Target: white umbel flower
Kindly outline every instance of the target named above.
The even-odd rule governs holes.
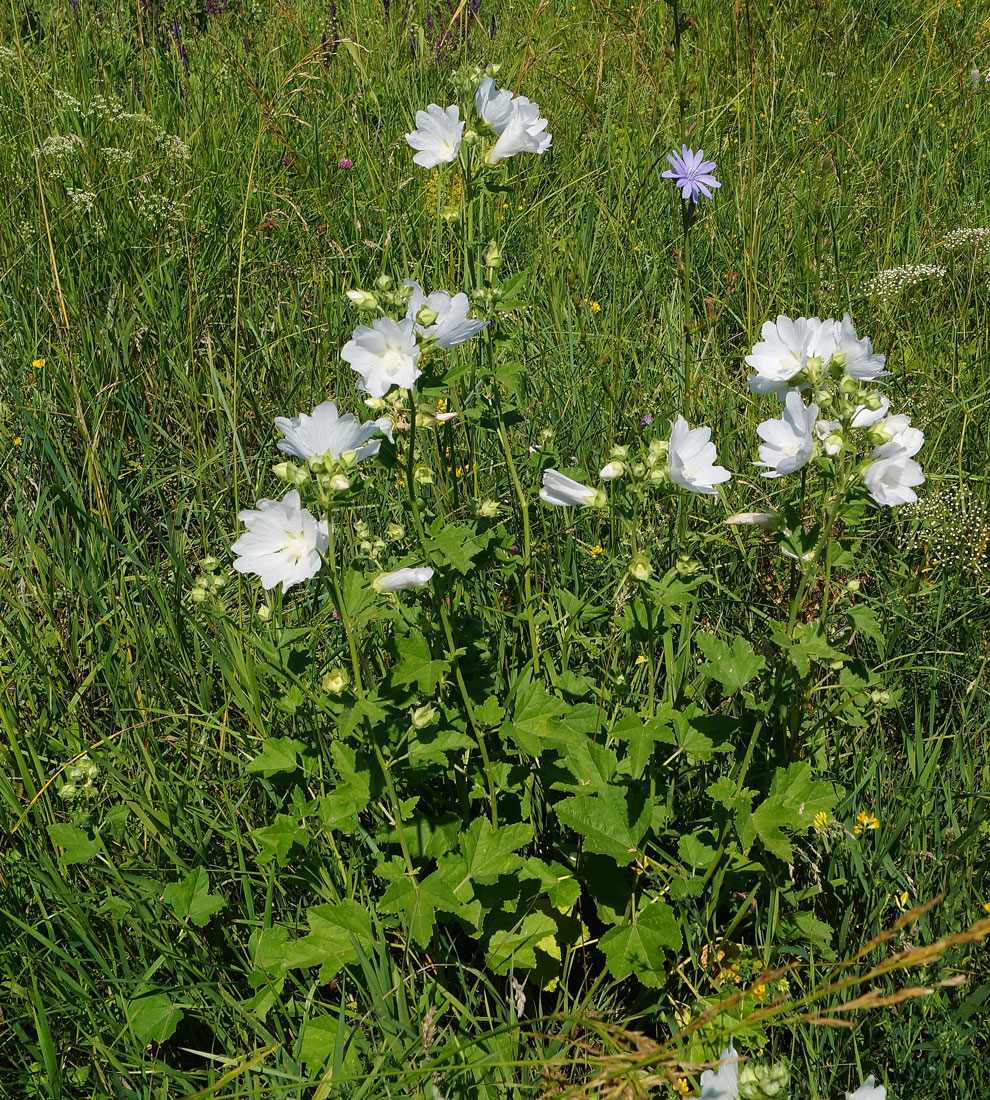
[[[671,480],[681,488],[694,493],[706,495],[716,495],[715,485],[725,482],[731,478],[731,473],[726,468],[714,465],[717,457],[715,445],[710,442],[711,430],[707,427],[691,428],[683,416],[678,415],[672,426],[668,449],[667,473]]]
[[[738,1100],[739,1092],[738,1085],[739,1069],[738,1056],[731,1039],[728,1047],[721,1053],[718,1071],[706,1070],[702,1073],[700,1081],[701,1089],[700,1100]]]
[[[372,586],[378,593],[387,593],[426,586],[435,573],[432,567],[404,567],[392,572],[380,574],[372,582]]]
[[[871,499],[880,506],[893,507],[914,502],[918,499],[913,487],[924,483],[925,479],[921,466],[911,457],[907,450],[894,440],[874,449],[873,454],[874,461],[866,468],[863,478]]]
[[[334,402],[323,402],[314,409],[310,416],[304,413],[292,418],[276,417],[275,424],[285,438],[277,444],[282,452],[303,460],[327,456],[337,458],[352,451],[356,462],[378,454],[381,440],[371,438],[380,433],[391,433],[392,423],[385,418],[361,423],[351,414],[340,416]]]
[[[485,158],[487,164],[493,165],[520,152],[528,152],[541,155],[551,146],[552,136],[545,132],[549,121],[540,115],[539,106],[521,95],[513,99],[508,119],[498,139]]]
[[[886,357],[873,351],[871,340],[867,338],[858,338],[849,313],[846,313],[841,322],[835,323],[836,350],[845,354],[845,375],[860,381],[873,381],[890,374],[885,368]]]
[[[837,349],[837,324],[831,320],[823,321],[816,317],[791,319],[780,314],[774,322],[765,322],[761,330],[762,340],[755,345],[744,361],[756,372],[747,379],[751,392],[763,394],[773,393],[782,399],[791,380],[802,371],[811,357],[820,357],[825,363]]]
[[[875,1078],[871,1073],[853,1093],[845,1093],[846,1100],[885,1100],[886,1096],[886,1091],[885,1087],[876,1085]]]
[[[762,477],[775,478],[800,470],[807,464],[814,452],[818,406],[814,403],[806,407],[799,393],[790,389],[786,395],[784,412],[781,417],[762,422],[757,428],[757,433],[765,442],[759,449],[760,460],[753,465],[767,467]]]
[[[413,162],[425,168],[433,168],[442,163],[452,162],[458,155],[465,123],[459,119],[459,107],[453,104],[444,109],[435,104],[429,104],[426,110],[418,110],[415,117],[417,129],[405,135],[407,143],[416,151]]]
[[[360,325],[355,328],[352,339],[344,345],[340,356],[361,376],[358,387],[373,397],[381,398],[394,386],[410,389],[422,372],[417,366],[421,350],[416,343],[412,320],[408,318],[398,322],[387,317],[371,321],[371,327]]]
[[[540,491],[540,498],[547,504],[558,507],[603,506],[606,498],[602,490],[586,486],[551,468],[546,470],[543,475],[543,486]]]
[[[487,321],[468,318],[467,313],[471,307],[467,294],[460,292],[452,296],[447,291],[439,290],[427,295],[415,280],[405,279],[405,285],[412,288],[406,317],[416,323],[416,330],[421,338],[433,340],[437,347],[449,348],[465,342],[483,330],[488,325]],[[424,306],[437,316],[435,321],[428,325],[417,323],[415,319]]]
[[[284,593],[293,586],[314,576],[321,569],[322,557],[330,544],[327,519],[317,521],[309,511],[301,507],[299,492],[293,489],[280,501],[265,499],[257,501],[257,510],[241,510],[237,517],[249,529],[230,548],[237,557],[233,567],[240,573],[258,575],[264,588],[268,590],[281,583]]]

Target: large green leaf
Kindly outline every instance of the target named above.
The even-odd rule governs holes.
[[[440,871],[436,871],[422,879],[410,878],[400,860],[394,860],[379,868],[377,872],[380,876],[391,880],[379,904],[380,911],[399,915],[412,940],[422,946],[427,945],[434,931],[437,910],[456,913],[462,905]]]
[[[205,927],[216,912],[225,907],[225,902],[222,896],[209,893],[209,877],[205,868],[197,867],[192,870],[181,883],[174,883],[164,887],[163,900],[180,920],[188,918],[197,927]]]
[[[627,865],[635,860],[639,845],[649,828],[651,809],[643,789],[613,785],[595,794],[571,796],[553,807],[560,822],[573,829],[584,838],[585,849],[590,852],[610,856],[622,865]]]
[[[515,823],[493,829],[487,817],[479,817],[459,837],[460,847],[466,861],[467,873],[474,882],[485,884],[493,883],[500,875],[513,873],[523,865],[523,858],[515,853],[532,840],[533,827],[526,823]]]
[[[136,1039],[143,1045],[164,1042],[172,1036],[183,1017],[183,1011],[173,1003],[170,997],[164,992],[150,992],[138,996],[127,1002],[126,1009],[127,1022]]]
[[[667,951],[677,951],[681,944],[681,933],[673,911],[663,900],[654,900],[636,913],[632,922],[611,929],[600,939],[600,946],[605,955],[610,974],[620,980],[634,974],[648,987],[657,988],[666,980],[667,972],[664,967],[664,956]]]
[[[724,641],[712,635],[700,633],[695,637],[695,643],[708,660],[704,670],[709,677],[719,681],[727,694],[738,692],[749,683],[766,665],[765,659],[756,655],[750,643],[740,635],[734,637],[731,647]]]
[[[395,641],[398,653],[398,660],[392,671],[392,680],[398,686],[416,685],[425,695],[432,696],[437,686],[450,669],[449,661],[434,658],[427,640],[420,631],[413,629],[406,635],[397,635]]]
[[[72,824],[52,824],[47,827],[48,833],[53,843],[62,849],[61,859],[66,865],[85,863],[95,855],[103,846],[99,837],[92,837],[83,829]]]

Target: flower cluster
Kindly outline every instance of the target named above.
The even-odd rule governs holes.
[[[937,265],[924,264],[920,265],[905,265],[883,271],[863,285],[861,292],[864,296],[889,301],[898,297],[907,291],[924,283],[941,280],[946,275],[946,268]]]
[[[948,233],[938,244],[948,252],[955,252],[965,249],[971,249],[975,254],[980,255],[990,251],[990,228],[983,227],[959,228]]]
[[[541,116],[539,106],[526,97],[496,86],[491,76],[485,76],[477,89],[473,99],[479,127],[466,132],[466,121],[461,119],[459,106],[453,104],[444,108],[432,103],[415,114],[416,129],[405,135],[407,143],[415,150],[413,162],[425,168],[432,168],[456,160],[465,139],[472,141],[486,134],[495,139],[485,148],[484,163],[493,165],[518,153],[527,152],[541,155],[551,146],[552,136],[546,132],[548,121]]]
[[[754,372],[749,378],[750,389],[756,394],[774,394],[785,403],[781,416],[763,421],[756,430],[761,440],[758,465],[766,478],[778,478],[803,469],[818,453],[830,460],[854,451],[858,436],[873,445],[868,459],[855,467],[853,478],[862,481],[874,503],[890,507],[916,501],[915,487],[925,481],[920,465],[913,459],[925,441],[922,431],[912,426],[907,414],[891,414],[888,399],[868,384],[886,377],[885,356],[875,353],[869,338],[859,338],[848,313],[840,321],[815,317],[792,319],[782,316],[763,325],[761,337],[745,360]],[[805,405],[803,392],[809,390],[812,400]]]
[[[763,1066],[740,1065],[740,1058],[731,1040],[721,1054],[717,1070],[705,1070],[701,1075],[700,1083],[701,1087],[700,1100],[737,1100],[741,1097],[773,1097],[784,1095],[790,1080],[790,1074],[785,1065]],[[886,1100],[886,1087],[877,1085],[874,1075],[869,1075],[853,1093],[845,1092],[845,1100]]]

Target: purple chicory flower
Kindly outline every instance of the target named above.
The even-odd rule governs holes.
[[[716,168],[715,162],[704,160],[704,149],[690,150],[686,145],[682,145],[681,153],[673,152],[666,156],[672,168],[662,173],[662,178],[672,179],[681,191],[682,198],[696,205],[699,192],[706,198],[712,199],[710,188],[718,188],[722,185],[711,174]]]
[[[349,169],[353,167],[353,161],[346,157],[341,157],[338,162],[338,168],[345,170]]]
[[[654,420],[653,413],[648,412],[639,420],[639,426],[641,429],[653,424]]]

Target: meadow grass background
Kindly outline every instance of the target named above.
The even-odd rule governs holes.
[[[321,2],[243,0],[214,15],[199,3],[10,3],[0,17],[0,450],[2,459],[0,797],[6,836],[0,854],[0,1094],[13,1097],[191,1097],[240,1067],[212,1096],[541,1096],[582,1080],[565,1025],[518,1026],[504,985],[469,962],[431,957],[383,929],[379,950],[329,984],[296,972],[263,1012],[253,1000],[259,930],[296,919],[318,901],[371,896],[366,860],[346,849],[288,868],[262,861],[251,833],[285,809],[286,790],[244,768],[270,735],[318,739],[304,705],[340,656],[307,649],[328,613],[300,588],[264,622],[257,587],[229,572],[237,509],[273,492],[274,416],[296,414],[329,397],[359,409],[339,348],[356,322],[343,291],[418,272],[427,287],[450,286],[456,268],[434,175],[415,168],[403,138],[418,108],[455,101],[448,77],[458,65],[500,63],[499,81],[539,102],[555,138],[550,154],[518,164],[481,234],[498,239],[508,272],[526,271],[526,308],[516,312],[520,453],[553,427],[557,452],[594,471],[649,412],[661,423],[678,409],[680,205],[659,171],[680,137],[717,161],[721,186],[693,238],[698,389],[687,396],[694,420],[711,424],[740,509],[772,499],[749,470],[760,406],[746,391],[743,359],[764,321],[777,315],[852,316],[897,371],[889,392],[925,431],[926,492],[965,485],[974,515],[987,496],[990,319],[987,257],[940,247],[946,232],[989,223],[990,17],[972,3],[743,2],[684,5],[678,98],[669,5],[482,0],[470,38],[438,53],[425,35],[427,7],[341,0],[334,16]],[[902,892],[914,903],[947,895],[916,927],[925,941],[972,924],[988,899],[988,613],[981,547],[958,567],[897,551],[913,521],[887,512],[877,516],[870,581],[885,610],[882,673],[893,702],[853,729],[823,718],[819,764],[847,793],[836,818],[875,811],[881,824],[870,846],[808,838],[803,856],[829,884],[826,919],[841,958],[895,919]],[[795,1097],[836,1096],[857,1071],[891,1072],[897,1100],[986,1096],[986,962],[979,944],[945,958],[971,984],[860,1018],[853,1033],[813,1027],[770,1033],[766,1049],[791,1061]],[[531,1010],[622,1021],[655,1036],[695,1003],[689,959],[647,1003],[630,1004],[621,983],[571,983],[531,997]],[[775,603],[775,566],[758,540],[737,554],[712,513],[695,530],[695,551],[718,559],[723,593],[698,610],[699,620],[746,630],[751,606]],[[610,568],[550,524],[537,534],[536,586],[552,607],[559,579]],[[754,966],[788,960],[784,875],[745,921]],[[226,909],[202,928],[176,918],[164,891],[199,866]],[[948,273],[888,302],[859,292],[879,271],[907,264],[942,264]],[[98,826],[101,845],[67,860],[49,825]],[[61,799],[65,768],[85,752],[98,768],[88,797]],[[698,898],[693,944],[718,942],[725,914]],[[189,598],[208,554],[228,581],[204,607]],[[509,496],[507,472],[494,459],[476,471],[484,496]],[[183,1015],[167,1042],[151,1042],[158,1021],[133,1017],[142,993],[146,1012]],[[420,1069],[442,1039],[447,1064],[471,1067],[442,1081]],[[330,1065],[344,1064],[356,1082],[319,1087]],[[80,145],[35,155],[53,135],[78,135]],[[394,518],[383,500],[369,526]],[[474,455],[446,455],[450,470]]]

